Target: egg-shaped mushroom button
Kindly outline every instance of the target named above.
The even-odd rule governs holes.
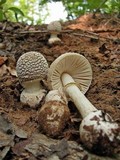
[[[60,135],[67,123],[70,118],[70,112],[67,103],[67,99],[63,91],[57,90],[53,90],[49,91],[45,98],[45,104],[41,107],[39,112],[38,113],[38,120],[40,128],[49,136],[55,137],[56,136]]]
[[[21,84],[24,88],[20,96],[20,100],[23,104],[27,104],[31,107],[35,108],[40,102],[42,99],[46,94],[46,90],[42,88],[41,83],[40,85],[40,80],[44,79],[46,76],[48,72],[48,64],[45,58],[41,53],[33,51],[29,51],[31,52],[27,52],[20,56],[17,62],[16,69],[19,80]]]

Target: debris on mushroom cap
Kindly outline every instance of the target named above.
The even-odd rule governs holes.
[[[120,126],[112,120],[111,116],[99,110],[98,111],[92,112],[82,120],[80,127],[80,136],[81,140],[87,148],[97,154],[102,155],[107,155],[114,154],[114,150],[119,144],[120,146]]]
[[[28,81],[31,81],[32,80],[45,78],[46,74],[47,76],[48,68],[48,64],[46,60],[42,54],[38,52],[33,51],[29,51],[31,52],[28,52],[24,54],[18,59],[16,68],[18,77],[21,83]]]
[[[49,93],[47,95],[45,99],[45,102],[54,101],[58,101],[62,103],[67,105],[68,102],[67,101],[66,94],[65,96],[64,92],[58,89],[59,90],[53,90],[49,91]]]
[[[63,88],[63,83],[62,85],[61,77],[63,73],[68,73],[74,80],[79,89],[84,93],[87,91],[91,83],[92,77],[92,71],[91,66],[88,60],[83,56],[78,53],[70,52],[68,52],[58,57],[51,65],[48,71],[48,79],[49,87],[53,89]]]
[[[38,114],[38,120],[40,128],[48,135],[53,137],[59,135],[61,133],[70,117],[70,112],[68,106],[66,104],[66,98],[58,92],[56,91],[58,90],[52,90],[54,91],[50,91],[46,97],[45,103],[41,108]],[[56,97],[55,95],[56,93]]]
[[[48,24],[47,28],[49,32],[53,32],[51,31],[56,32],[60,32],[62,29],[62,27],[59,21],[52,21],[52,22]]]

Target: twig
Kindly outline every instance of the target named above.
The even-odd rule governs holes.
[[[101,36],[100,35],[92,36],[84,34],[74,33],[72,33],[73,35],[85,37],[94,39],[98,40],[98,39],[102,38],[114,41],[114,39],[112,38]]]
[[[98,35],[100,34],[94,33],[97,31],[93,32],[80,30],[84,32],[83,34],[81,33],[71,33],[75,31],[73,30],[64,30],[62,31],[60,32],[63,33],[70,33],[77,36],[85,37],[94,39],[98,40],[98,39],[102,38],[110,40],[114,40],[114,39],[102,36]],[[33,33],[48,33],[48,31],[46,30],[44,31],[38,30],[36,31],[25,31],[19,32],[20,34]],[[86,33],[91,34],[95,36],[88,35],[84,33]],[[102,29],[101,32],[103,31]]]
[[[64,30],[60,32],[63,33],[70,33],[74,35],[83,37],[92,38],[97,40],[101,38],[107,39],[110,40],[115,40],[112,38],[110,38],[102,36],[98,34],[98,33],[102,32],[107,32],[107,31],[113,32],[113,30],[106,30],[108,31],[105,30],[94,30],[94,32],[89,31],[85,31],[81,30],[83,33],[84,34],[80,33],[74,33],[74,30]],[[32,34],[36,33],[34,34],[39,33],[48,33],[48,31],[47,30],[41,31],[42,30],[38,30],[36,31],[22,31],[17,33],[20,34],[28,34],[26,33],[30,34],[29,33],[31,34],[34,33]],[[4,33],[3,29],[2,31],[1,29],[0,33]],[[91,34],[95,36],[88,35],[86,34]],[[11,36],[11,33],[6,33],[9,35],[10,34]],[[95,33],[95,32],[99,32],[97,33]],[[120,30],[119,28],[118,30]]]
[[[108,20],[105,24],[106,26],[110,21],[114,21],[120,24],[120,22],[114,17],[112,17],[112,18]]]
[[[100,38],[92,36],[84,34],[79,34],[81,33],[77,34],[79,33],[71,33],[74,35],[83,37],[92,38],[98,40]]]
[[[36,30],[38,31],[25,31],[19,32],[20,34],[33,33],[47,33],[49,31],[45,30],[47,31]]]
[[[95,36],[99,36],[99,34],[89,31],[84,31],[87,33],[95,35]]]
[[[119,27],[118,29],[108,29],[104,30],[106,29],[99,30],[95,30],[93,31],[97,33],[106,32],[113,32],[120,31]]]

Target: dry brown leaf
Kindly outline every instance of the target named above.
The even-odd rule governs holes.
[[[0,115],[0,160],[4,159],[4,158],[10,149],[10,147],[14,145],[14,135],[13,131],[12,124],[9,122],[4,118]]]
[[[20,138],[26,139],[28,136],[27,132],[18,127],[19,126],[14,125],[15,135]]]
[[[0,77],[1,77],[5,74],[7,73],[7,67],[4,63],[0,68]]]
[[[17,77],[17,74],[16,69],[12,69],[11,67],[7,67],[7,69],[11,75]]]
[[[0,56],[0,66],[4,64],[7,59],[7,57],[4,57]]]

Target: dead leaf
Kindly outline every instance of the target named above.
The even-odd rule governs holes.
[[[46,160],[52,160],[51,157],[54,157],[60,159],[71,160],[83,159],[84,155],[86,155],[86,154],[81,146],[76,143],[77,142],[72,141],[68,141],[64,139],[62,140],[57,140],[49,138],[44,135],[39,133],[40,134],[33,134],[30,138],[30,143],[25,146],[25,148],[28,152],[32,153],[35,157],[41,156],[46,157]],[[55,160],[57,160],[56,158]],[[63,158],[64,157],[66,158]]]
[[[13,76],[17,77],[16,67],[15,66],[16,62],[14,57],[0,57],[0,67],[1,65],[0,70],[0,77],[2,77],[5,73],[6,75],[7,71]],[[8,60],[8,64],[5,64],[6,60]]]
[[[9,122],[4,118],[0,115],[0,160],[4,159],[4,158],[10,149],[10,146],[11,148],[14,144],[14,135],[13,131],[12,124]]]
[[[13,127],[11,123],[4,118],[2,117],[4,116],[0,115],[0,131],[7,132],[13,129],[12,127]]]
[[[69,153],[67,140],[63,139],[60,141],[61,142],[55,145],[51,145],[50,147],[53,153],[54,151],[59,157],[60,158],[62,159],[68,155]]]
[[[20,138],[24,138],[24,139],[28,137],[28,136],[27,132],[23,130],[17,126],[14,125],[15,135]]]
[[[5,133],[1,131],[0,132],[0,148],[6,146],[10,146],[14,143],[11,143],[13,139],[12,136],[8,135]]]
[[[7,57],[4,57],[0,56],[0,66],[4,64],[7,59]]]
[[[4,63],[0,68],[0,77],[1,77],[5,74],[7,73],[7,67]]]
[[[22,155],[25,151],[25,149],[24,149],[27,144],[30,143],[29,140],[26,140],[22,141],[18,143],[16,143],[14,147],[12,149],[13,153],[17,155],[18,156]]]
[[[7,67],[7,69],[12,76],[18,77],[17,74],[16,70],[9,67]]]
[[[10,146],[5,146],[7,147],[4,147],[2,151],[0,153],[0,160],[3,160],[7,154],[10,149]]]
[[[17,77],[16,66],[16,61],[14,56],[9,56],[8,59],[7,69],[9,73],[13,76]]]

